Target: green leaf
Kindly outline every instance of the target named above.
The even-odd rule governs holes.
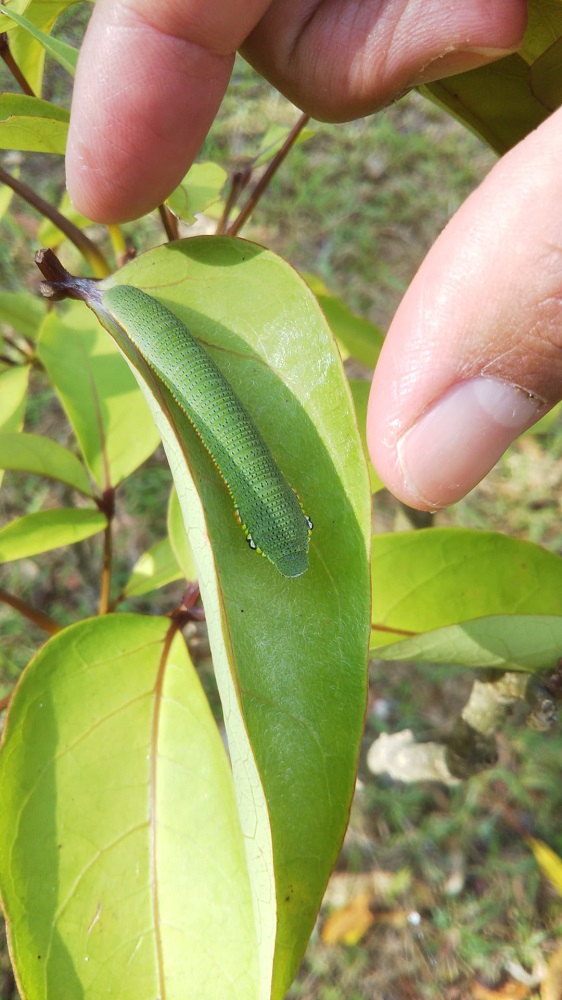
[[[530,0],[528,24],[523,43],[519,52],[477,69],[434,82],[420,88],[422,93],[457,118],[501,155],[532,131],[562,104],[562,80],[559,70],[562,47],[562,8],[558,0]]]
[[[351,356],[368,368],[375,369],[381,348],[384,341],[384,336],[381,329],[367,320],[352,313],[342,300],[330,293],[322,282],[316,275],[307,274],[303,276],[314,293],[341,348],[344,358]]]
[[[366,426],[367,408],[370,389],[370,382],[358,379],[349,379],[349,383],[355,407],[358,425],[362,443],[368,466],[371,490],[374,493],[384,488],[384,484],[376,472],[368,456],[368,450],[366,438]]]
[[[150,997],[257,1000],[256,939],[244,849],[234,801],[230,768],[221,739],[180,634],[168,642],[169,620],[121,614],[89,619],[63,631],[47,643],[24,672],[11,703],[0,756],[0,878],[11,952],[22,994],[28,1000],[93,1000],[114,995],[122,1000],[146,1000]]]
[[[128,598],[141,596],[163,587],[169,583],[183,578],[183,573],[176,559],[169,540],[165,539],[155,543],[151,548],[142,554],[135,565],[124,589],[123,596]]]
[[[191,224],[195,222],[196,215],[203,212],[218,201],[228,176],[227,172],[217,164],[212,162],[194,163],[183,180],[167,199],[167,204],[175,215],[185,222]]]
[[[0,433],[0,469],[23,471],[48,477],[67,484],[87,496],[92,497],[92,491],[84,466],[74,454],[56,442],[39,435],[19,433]]]
[[[103,284],[131,283],[160,298],[203,342],[246,406],[313,521],[309,570],[297,579],[286,579],[266,560],[250,550],[233,515],[233,503],[215,467],[184,414],[121,332],[113,331],[137,370],[163,437],[195,557],[224,712],[259,928],[261,998],[283,998],[298,966],[314,923],[327,880],[339,853],[352,799],[365,707],[369,588],[370,491],[349,389],[333,339],[315,299],[293,269],[270,252],[241,240],[201,237],[173,243],[140,256]]]
[[[81,541],[105,529],[107,522],[105,516],[96,509],[56,508],[25,515],[11,522],[0,531],[0,564],[35,555]]]
[[[39,327],[45,316],[45,304],[41,299],[27,291],[8,292],[0,290],[0,322],[8,326],[23,336],[34,339],[38,332]]]
[[[45,58],[45,47],[23,27],[17,26],[10,30],[9,34],[10,42],[10,49],[23,75],[36,95],[41,96],[43,74]],[[77,0],[31,0],[31,2],[11,2],[9,8],[9,13],[16,9],[19,14],[25,14],[26,19],[45,33],[50,33],[61,13],[72,5]]]
[[[8,184],[2,184],[0,187],[0,222],[4,217],[9,209],[14,193],[13,189]],[[11,175],[15,178],[19,178],[20,172],[19,167],[11,171]]]
[[[562,616],[536,615],[519,615],[513,614],[484,617],[449,626],[387,646],[376,649],[377,658],[387,661],[397,661],[401,660],[459,665],[472,668],[495,668],[503,670],[540,671],[554,669],[559,661],[562,644]]]
[[[51,103],[31,96],[3,92],[0,96],[0,148],[36,152],[65,154],[69,115],[67,111]]]
[[[4,15],[4,19],[9,18],[27,31],[70,75],[74,77],[78,56],[78,50],[62,40],[53,38],[44,32],[26,18],[11,8],[7,10],[1,10],[0,13]]]
[[[182,571],[183,575],[187,581],[195,581],[197,577],[197,571],[184,522],[183,516],[176,489],[172,487],[169,500],[167,518],[167,527],[170,545],[176,560]]]
[[[45,319],[37,344],[38,356],[48,372],[75,433],[91,475],[100,488],[114,487],[142,464],[157,447],[159,439],[149,412],[132,375],[113,344],[100,328],[95,318],[80,303],[74,303],[63,311],[53,311]]]
[[[54,249],[67,237],[50,219],[44,219],[40,225],[37,238],[39,242],[42,246]],[[59,213],[79,228],[82,229],[89,225],[92,225],[92,222],[76,210],[71,203],[68,193],[65,191],[58,207]]]
[[[0,432],[19,432],[23,426],[25,415],[29,378],[30,367],[28,365],[8,368],[4,371],[0,371]],[[0,471],[0,487],[3,480],[3,471]]]
[[[18,431],[23,425],[25,412],[30,370],[28,365],[9,368],[0,373],[0,431]]]
[[[377,536],[373,537],[373,629],[371,645],[376,646],[401,639],[400,630],[407,632],[425,632],[458,622],[490,615],[562,615],[562,559],[537,545],[498,533],[456,528],[430,529]]]

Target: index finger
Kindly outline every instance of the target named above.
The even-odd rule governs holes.
[[[75,82],[66,164],[68,189],[74,205],[88,217],[112,224],[139,217],[164,200],[180,182],[199,149],[218,108],[230,76],[235,52],[267,7],[270,0],[252,0],[215,4],[198,0],[167,0],[155,5],[146,0],[97,0],[81,51]]]

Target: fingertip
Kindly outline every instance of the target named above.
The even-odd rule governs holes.
[[[233,56],[212,53],[183,39],[168,35],[137,19],[130,12],[103,0],[98,0],[81,51],[76,76],[66,157],[67,187],[73,205],[88,218],[105,223],[122,223],[142,216],[162,202],[181,181],[196,155],[219,106],[231,72]]]

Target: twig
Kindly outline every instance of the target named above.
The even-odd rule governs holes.
[[[179,235],[177,221],[172,212],[170,212],[166,205],[162,203],[159,206],[159,212],[167,237],[170,242],[177,240]]]
[[[371,626],[371,631],[378,631],[396,634],[399,635],[403,635],[407,637],[413,637],[419,634],[419,632],[410,631],[402,629],[384,625],[380,623],[373,623]]]
[[[34,98],[35,95],[27,80],[14,60],[10,50],[9,42],[7,33],[3,32],[0,35],[0,56],[25,94]]]
[[[230,189],[224,207],[223,212],[215,231],[215,235],[222,235],[226,233],[230,216],[244,187],[248,184],[253,168],[253,164],[249,164],[243,171],[237,171],[231,176],[230,183]]]
[[[235,220],[229,225],[226,231],[228,236],[236,236],[254,210],[259,200],[269,185],[272,178],[291,149],[300,133],[309,121],[309,115],[302,114],[287,136],[286,140],[272,159],[264,173],[256,184]]]
[[[30,187],[0,167],[0,181],[4,183],[42,215],[54,223],[76,247],[89,264],[97,277],[104,277],[110,273],[109,266],[104,256],[98,248],[80,229],[67,219],[56,209],[42,198]]]
[[[102,498],[97,501],[97,505],[107,518],[107,524],[104,533],[104,552],[99,605],[98,613],[101,615],[107,614],[110,609],[110,598],[112,567],[113,546],[112,533],[112,525],[115,509],[115,492],[113,487],[105,490]]]
[[[63,627],[42,612],[32,607],[19,598],[0,588],[0,601],[9,605],[40,628],[49,634],[54,635],[59,632]]]

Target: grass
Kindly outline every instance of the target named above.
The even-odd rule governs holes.
[[[562,854],[560,758],[561,734],[542,735],[516,726],[501,736],[498,766],[452,791],[431,784],[404,786],[372,777],[363,767],[349,830],[318,928],[290,994],[291,1000],[361,1000],[369,996],[389,1000],[458,1000],[471,996],[475,979],[493,988],[517,968],[531,972],[547,960],[562,932],[562,901],[539,873],[531,853],[509,822],[510,809]],[[425,252],[452,213],[493,163],[492,154],[461,128],[414,94],[375,118],[342,126],[318,125],[313,139],[295,148],[257,210],[244,235],[267,244],[303,269],[317,274],[354,309],[385,327]],[[486,480],[453,510],[438,515],[435,523],[497,529],[562,552],[559,511],[554,501],[562,483],[562,427],[555,423],[541,435],[528,435],[512,448]],[[463,704],[472,680],[465,672],[410,666],[373,664],[365,747],[384,729],[426,731],[446,725]],[[6,569],[3,584],[64,622],[95,612],[101,552],[95,539],[37,560],[25,560]],[[220,115],[201,154],[234,168],[252,158],[270,121],[291,125],[297,113],[240,60]],[[163,516],[170,479],[159,453],[120,489],[118,500],[117,577],[123,580],[139,553],[164,534]],[[326,915],[338,907],[335,892],[360,877],[373,879],[372,909],[376,918],[358,945],[326,945],[320,934]],[[23,274],[36,281],[30,263],[36,223],[21,207],[1,222],[0,269],[3,287],[16,288]],[[9,610],[1,609],[0,693],[9,687],[43,637]],[[32,477],[6,476],[2,497],[6,519],[62,496]],[[59,407],[36,372],[28,428],[64,440],[67,432]],[[43,161],[26,156],[21,170],[28,180],[35,178],[41,192],[60,193],[62,182],[59,162],[51,159],[47,176]],[[379,530],[404,529],[403,510],[387,494],[376,497],[375,522]],[[178,598],[173,588],[134,606],[151,614],[171,607]],[[214,704],[217,700],[203,634],[197,637],[205,685]],[[5,948],[0,947],[0,1000],[12,1000]],[[156,232],[153,222],[133,230],[136,245]],[[50,89],[60,99],[64,83],[57,74]]]

